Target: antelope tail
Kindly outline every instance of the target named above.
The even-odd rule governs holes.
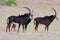
[[[7,19],[7,25],[9,23],[9,19]]]
[[[34,25],[36,25],[36,20],[34,18]]]

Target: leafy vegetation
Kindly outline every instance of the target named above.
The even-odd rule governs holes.
[[[9,6],[16,5],[17,5],[16,0],[0,0],[0,4],[3,5],[1,4]]]
[[[9,0],[5,3],[9,6],[14,5],[18,5],[16,3],[16,0]]]

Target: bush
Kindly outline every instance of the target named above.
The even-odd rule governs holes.
[[[9,6],[14,5],[18,5],[16,3],[16,0],[9,0],[5,3]]]

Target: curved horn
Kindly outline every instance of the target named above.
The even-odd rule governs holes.
[[[28,9],[30,14],[31,14],[31,12],[30,8],[26,7],[22,7]]]
[[[53,7],[52,9],[53,9],[55,13],[55,17],[57,15],[56,11]]]
[[[56,19],[58,20],[57,13],[55,9],[53,7],[52,9],[54,10]]]

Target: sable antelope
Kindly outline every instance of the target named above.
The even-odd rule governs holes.
[[[57,14],[55,9],[53,8],[52,7],[53,11],[54,9],[55,15],[53,15],[42,17],[38,17],[34,19],[35,28],[35,32],[39,31],[38,30],[38,25],[41,24],[45,25],[45,30],[47,30],[48,32],[49,26],[53,21],[56,17],[58,19],[56,15],[58,15]]]
[[[24,25],[25,25],[25,32],[27,29],[27,27],[30,22],[31,22],[31,18],[29,18]],[[13,24],[11,30],[14,29],[15,32],[16,30],[16,26],[17,25]]]
[[[12,23],[14,22],[19,24],[19,26],[17,32],[19,32],[20,26],[21,24],[23,28],[23,33],[25,31],[27,24],[28,23],[26,23],[28,19],[33,17],[33,16],[30,9],[27,7],[23,7],[29,10],[29,13],[25,13],[24,15],[14,16],[12,16],[8,17],[7,22],[6,32],[7,32],[8,28],[10,33],[10,28]],[[24,28],[25,23],[26,25]]]
[[[30,23],[32,19],[30,18],[26,21],[25,26],[25,32],[27,29],[27,27],[29,23]]]

